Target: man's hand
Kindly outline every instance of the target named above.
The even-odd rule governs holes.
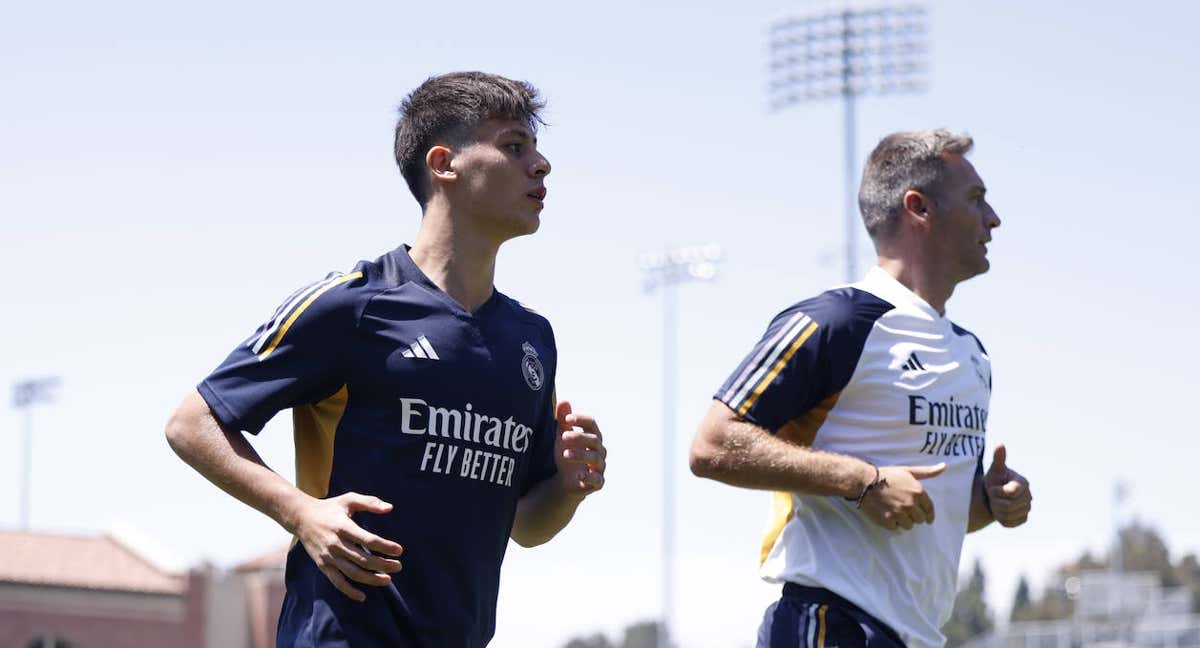
[[[518,501],[511,538],[524,547],[533,547],[549,541],[571,520],[578,506],[586,496],[603,487],[607,452],[603,445],[600,432],[594,419],[590,416],[573,414],[569,402],[558,402],[556,413],[557,429],[554,446],[554,458],[557,474],[538,483]]]
[[[595,421],[591,416],[573,413],[569,401],[558,402],[556,413],[558,424],[555,446],[555,458],[559,482],[565,494],[581,499],[603,487],[607,451],[603,444],[601,434]]]
[[[359,602],[366,600],[363,592],[351,585],[350,580],[366,585],[385,586],[391,583],[389,574],[399,572],[402,564],[396,558],[404,551],[400,545],[375,535],[359,527],[351,518],[352,514],[359,511],[380,514],[391,513],[392,505],[377,498],[351,492],[329,499],[309,499],[298,512],[295,533],[314,562],[336,588],[348,597]],[[374,555],[373,551],[392,558]]]
[[[862,509],[873,522],[888,530],[909,530],[914,524],[932,523],[934,519],[934,506],[920,481],[942,474],[946,468],[945,462],[932,466],[891,466],[878,468],[880,483],[869,491],[862,502]]]
[[[995,520],[1005,527],[1016,527],[1026,522],[1031,508],[1032,498],[1028,481],[1021,475],[1006,466],[1006,450],[1004,444],[999,444],[995,447],[993,462],[984,478],[983,487],[990,502],[990,509]]]

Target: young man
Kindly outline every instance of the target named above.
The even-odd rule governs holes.
[[[551,165],[537,150],[536,129],[543,104],[531,84],[471,71],[430,78],[403,101],[394,150],[402,173],[424,213],[415,242],[298,290],[183,401],[166,428],[171,447],[191,466],[234,497],[268,515],[298,539],[287,559],[285,600],[276,639],[280,647],[481,647],[492,638],[500,568],[509,536],[525,547],[545,543],[569,522],[581,500],[603,486],[606,451],[595,421],[554,400],[556,350],[549,322],[493,288],[496,254],[503,241],[537,231]],[[241,432],[257,433],[276,412],[292,408],[296,449],[296,487],[266,467]]]
[[[989,357],[977,338],[945,317],[945,304],[958,283],[988,270],[987,243],[1000,221],[986,201],[984,184],[964,156],[972,146],[971,138],[942,130],[897,133],[884,138],[868,159],[859,196],[861,212],[878,254],[878,263],[860,283],[831,290],[790,307],[774,319],[763,338],[721,388],[699,428],[690,453],[693,473],[737,486],[776,490],[774,511],[761,552],[761,574],[767,581],[784,583],[782,598],[767,610],[758,637],[759,648],[833,645],[932,648],[945,643],[940,630],[952,611],[962,538],[995,520],[1008,527],[1024,524],[1032,502],[1027,480],[1006,466],[1004,445],[998,445],[989,471],[981,470],[992,378]]]

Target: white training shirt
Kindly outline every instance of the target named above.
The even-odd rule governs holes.
[[[825,588],[849,600],[894,629],[911,648],[939,648],[946,641],[940,630],[953,611],[961,547],[967,528],[973,478],[981,470],[991,386],[990,357],[975,336],[944,317],[882,269],[876,266],[858,283],[834,289],[790,307],[775,318],[761,340],[715,396],[746,420],[781,436],[823,451],[854,456],[878,466],[948,464],[945,473],[922,482],[935,507],[935,523],[915,525],[911,530],[889,531],[873,523],[853,502],[837,497],[776,493],[762,551],[760,573],[765,580]]]

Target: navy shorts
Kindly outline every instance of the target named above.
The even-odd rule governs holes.
[[[845,599],[825,589],[808,587],[788,583],[784,585],[782,598],[768,607],[758,633],[757,648],[904,648],[904,644],[895,631]]]

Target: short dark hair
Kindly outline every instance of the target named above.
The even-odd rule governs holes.
[[[471,131],[481,123],[490,119],[519,120],[536,132],[538,124],[545,124],[539,113],[546,105],[534,86],[524,81],[516,81],[497,75],[474,71],[451,73],[430,77],[405,98],[399,108],[399,117],[395,130],[394,153],[397,164],[413,195],[424,209],[431,195],[425,167],[425,157],[429,149],[439,142],[460,146],[466,143]]]
[[[947,153],[964,155],[973,147],[973,139],[968,135],[942,129],[933,129],[892,133],[881,140],[867,160],[858,196],[859,206],[866,228],[872,239],[889,238],[895,231],[906,192],[913,190],[923,193],[931,200],[937,200],[946,172],[946,164],[943,155]]]

